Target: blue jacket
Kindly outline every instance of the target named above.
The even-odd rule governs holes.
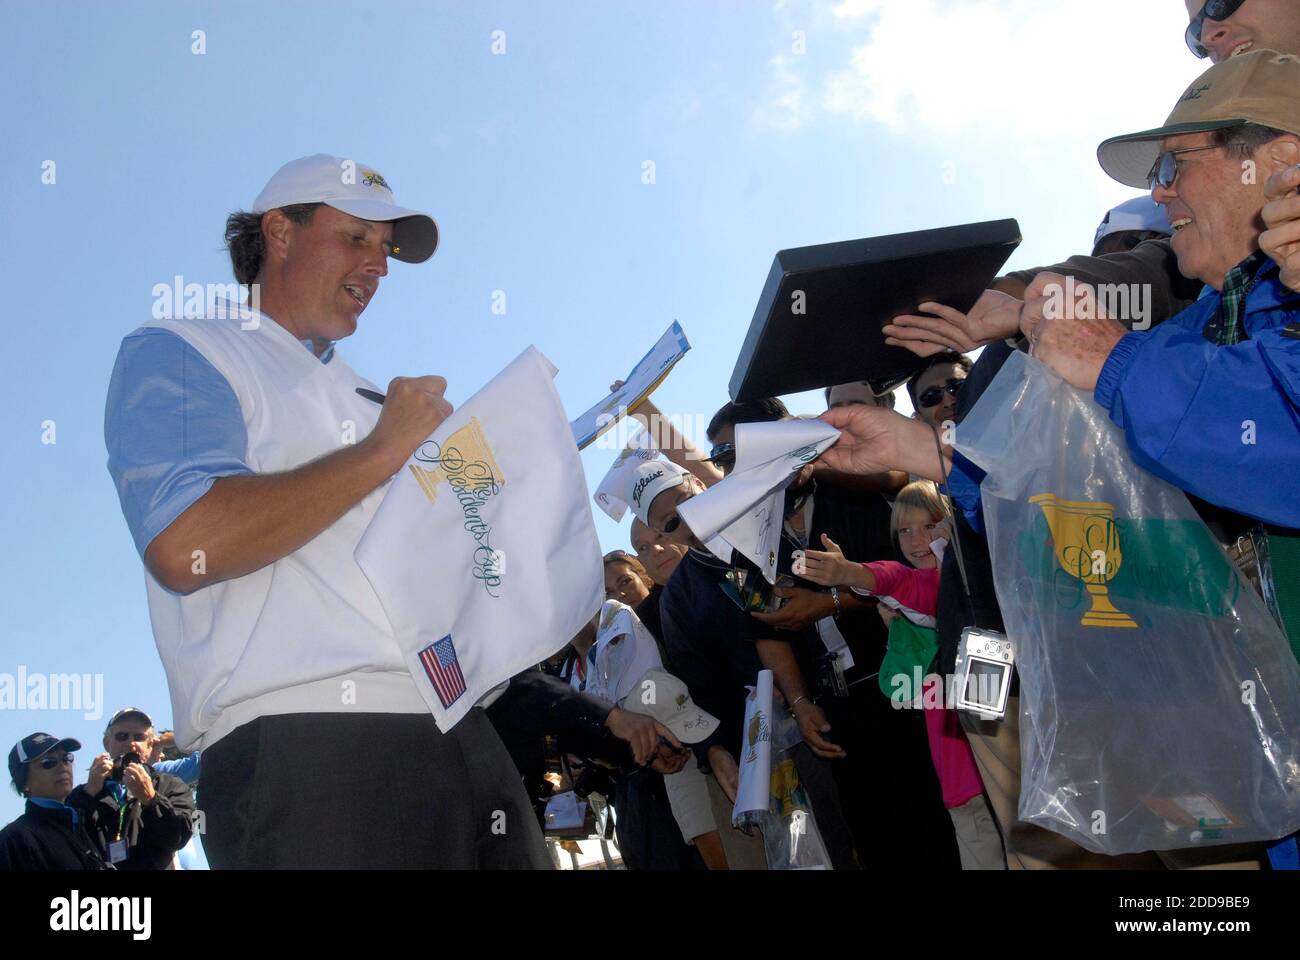
[[[1212,504],[1284,527],[1300,528],[1300,295],[1280,284],[1278,265],[1270,259],[1261,267],[1247,295],[1244,328],[1248,338],[1235,345],[1217,346],[1201,333],[1221,302],[1215,292],[1151,330],[1129,333],[1116,344],[1101,371],[1093,397],[1123,431],[1133,459],[1150,472]]]

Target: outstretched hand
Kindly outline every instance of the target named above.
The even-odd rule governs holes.
[[[903,347],[922,357],[928,357],[947,350],[965,353],[992,342],[1015,336],[1018,330],[1022,301],[998,290],[987,289],[967,313],[933,302],[920,303],[918,314],[899,316],[883,327],[887,345]]]

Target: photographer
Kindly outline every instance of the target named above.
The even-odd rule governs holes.
[[[106,752],[93,759],[87,784],[75,788],[68,797],[68,804],[85,814],[88,828],[104,858],[121,870],[161,870],[170,867],[174,854],[189,842],[194,804],[188,785],[176,777],[152,770],[145,761],[152,755],[155,739],[152,719],[139,708],[126,708],[114,714],[103,737]]]

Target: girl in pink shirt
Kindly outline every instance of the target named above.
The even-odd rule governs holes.
[[[828,536],[821,536],[827,551],[804,550],[800,575],[824,586],[850,586],[855,592],[880,597],[879,613],[888,626],[900,615],[919,627],[934,630],[939,588],[939,565],[948,532],[943,499],[932,481],[918,481],[905,486],[896,497],[890,523],[900,550],[911,566],[893,561],[858,563],[847,560],[838,546]],[[919,700],[926,705],[925,716],[931,756],[958,839],[964,869],[1005,869],[1001,840],[983,796],[983,784],[970,747],[955,711],[946,707],[940,678],[932,675],[926,678]]]

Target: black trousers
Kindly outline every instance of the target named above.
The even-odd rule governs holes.
[[[943,804],[941,788],[930,755],[922,710],[897,710],[877,687],[874,678],[851,686],[847,698],[822,697],[822,703],[832,728],[831,736],[846,752],[847,758],[830,761],[842,808],[861,868],[869,870],[962,869],[953,824]]]
[[[266,716],[239,727],[204,752],[197,802],[204,815],[203,845],[212,868],[267,868],[552,869],[538,824],[513,763],[482,710],[475,707],[446,735],[438,730],[430,714],[319,713]]]

